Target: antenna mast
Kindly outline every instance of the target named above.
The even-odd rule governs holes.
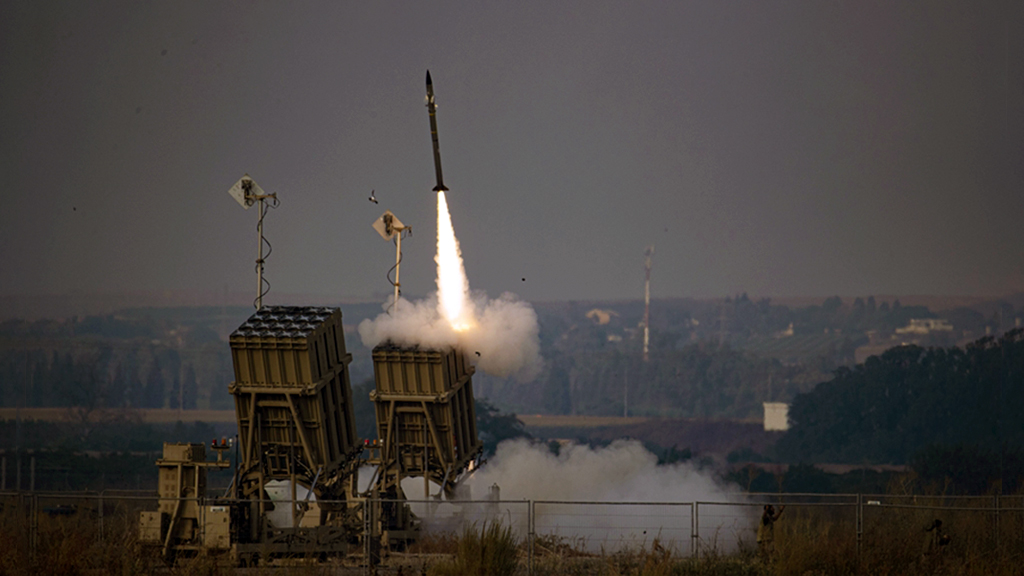
[[[650,245],[644,252],[645,280],[645,303],[643,323],[644,327],[643,344],[643,362],[649,361],[649,329],[650,281],[650,277],[652,261],[652,257],[654,253],[654,245]]]
[[[395,270],[394,291],[394,300],[392,306],[397,307],[397,303],[400,295],[400,264],[402,259],[401,244],[402,232],[412,233],[412,226],[406,226],[392,213],[387,209],[371,226],[387,241],[394,239],[396,247],[396,262],[393,268]]]
[[[265,260],[264,249],[264,243],[268,248],[267,257],[272,249],[269,242],[263,237],[263,222],[268,208],[276,208],[279,203],[276,194],[266,194],[247,173],[227,192],[246,210],[255,203],[259,202],[257,227],[258,239],[258,252],[256,261],[257,283],[257,295],[253,305],[258,311],[262,308],[263,298],[269,290],[269,283],[263,277]]]

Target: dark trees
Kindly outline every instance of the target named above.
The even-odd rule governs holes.
[[[997,340],[990,337],[979,340],[964,348],[941,348],[925,349],[915,346],[894,348],[853,368],[842,368],[836,371],[833,379],[794,399],[789,413],[794,426],[778,443],[779,456],[792,461],[906,463],[929,445],[960,445],[994,447],[1024,447],[1024,413],[1010,408],[1024,403],[1024,330],[1014,330]]]

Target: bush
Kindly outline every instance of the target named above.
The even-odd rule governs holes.
[[[459,542],[454,559],[432,566],[429,572],[432,576],[511,576],[516,572],[518,565],[518,542],[513,533],[511,527],[504,526],[499,522],[485,522],[478,533],[475,524],[465,530]]]

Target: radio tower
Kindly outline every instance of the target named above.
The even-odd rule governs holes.
[[[644,329],[643,342],[643,361],[646,362],[649,360],[649,323],[650,285],[651,261],[654,251],[654,246],[652,245],[646,249],[644,254],[645,278],[645,306],[643,322]]]

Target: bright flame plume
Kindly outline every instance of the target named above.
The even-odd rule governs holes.
[[[373,320],[367,319],[360,323],[358,329],[364,345],[371,348],[388,341],[399,346],[420,346],[430,349],[459,348],[480,370],[501,378],[512,376],[524,383],[537,377],[544,365],[540,354],[539,331],[536,314],[530,305],[508,291],[493,300],[478,292],[475,299],[470,298],[469,285],[444,193],[438,191],[437,246],[437,295],[420,301],[403,302],[402,306],[386,311]]]
[[[469,288],[459,245],[455,235],[444,192],[438,190],[437,199],[437,252],[435,258],[437,266],[438,308],[441,315],[455,330],[461,332],[471,328],[474,324],[469,295]]]

